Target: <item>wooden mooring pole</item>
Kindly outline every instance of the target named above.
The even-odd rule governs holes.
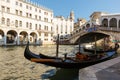
[[[58,33],[57,38],[56,45],[57,43],[56,48],[56,58],[58,58],[59,48],[59,35]]]

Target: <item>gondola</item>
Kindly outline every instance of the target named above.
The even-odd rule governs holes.
[[[29,46],[29,42],[26,46],[24,53],[24,57],[29,60],[33,62],[34,62],[47,65],[49,66],[61,68],[80,68],[78,69],[83,68],[94,64],[99,63],[103,61],[105,61],[109,59],[111,59],[112,56],[115,55],[116,51],[115,50],[106,52],[104,53],[105,55],[103,57],[89,60],[79,60],[75,58],[77,57],[68,57],[64,58],[66,57],[60,57],[62,58],[47,56],[42,54],[38,55],[30,51]]]

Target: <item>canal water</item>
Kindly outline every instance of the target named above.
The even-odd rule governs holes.
[[[78,71],[80,70],[74,69],[63,69],[47,66],[42,64],[38,64],[33,62],[31,62],[24,58],[24,52],[25,46],[15,46],[11,47],[0,47],[0,80],[78,80]],[[42,46],[30,46],[30,50],[35,53],[40,54],[38,53],[43,53],[47,55],[54,56],[55,56],[56,49],[56,45],[46,45]],[[63,56],[64,53],[72,53],[73,49],[74,49],[74,45],[61,45],[59,49],[59,56]]]

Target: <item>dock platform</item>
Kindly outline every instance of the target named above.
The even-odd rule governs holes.
[[[79,80],[120,80],[120,57],[119,57],[112,59],[98,64],[88,67],[84,68],[79,70]]]

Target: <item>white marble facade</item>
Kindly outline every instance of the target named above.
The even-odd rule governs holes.
[[[32,43],[40,43],[41,40],[44,43],[42,44],[52,43],[53,29],[52,21],[53,19],[53,11],[49,9],[38,5],[31,2],[29,2],[25,0],[0,0],[0,34],[2,37],[2,39],[0,41],[3,43],[0,43],[5,45],[9,43],[13,43],[18,45],[21,44],[25,43],[29,40]]]

